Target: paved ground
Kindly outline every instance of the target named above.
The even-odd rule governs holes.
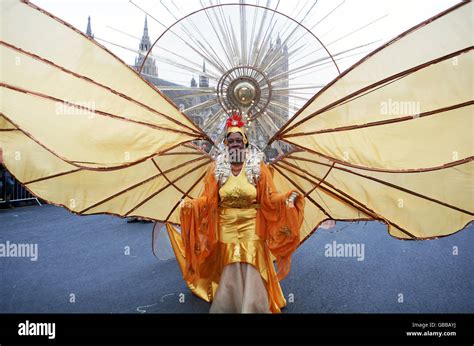
[[[209,311],[209,304],[193,296],[186,288],[176,261],[158,261],[151,252],[151,224],[135,223],[129,224],[123,219],[110,216],[76,216],[61,208],[46,205],[0,210],[0,243],[38,243],[38,258],[36,262],[26,258],[0,257],[0,312],[35,312],[164,313],[204,313]],[[417,242],[396,240],[387,234],[382,224],[371,222],[367,223],[338,223],[335,228],[316,232],[295,254],[291,274],[282,283],[284,294],[293,301],[283,312],[291,313],[417,313],[474,312],[474,225],[448,238]],[[359,261],[356,257],[327,257],[326,246],[334,241],[338,244],[364,245],[364,259]],[[458,255],[453,254],[457,246]],[[126,254],[128,246],[130,254]]]

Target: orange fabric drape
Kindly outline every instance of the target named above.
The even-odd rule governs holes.
[[[272,178],[273,173],[265,164],[261,164],[261,176],[257,186],[257,199],[261,207],[257,215],[257,233],[261,239],[264,239],[271,253],[275,256],[278,269],[277,275],[280,281],[287,276],[290,270],[292,254],[300,244],[299,234],[303,220],[304,202],[304,198],[297,198],[294,208],[287,207],[285,203],[292,190],[285,193],[278,193]]]
[[[212,252],[217,241],[217,227],[218,217],[217,213],[218,203],[218,185],[213,175],[215,164],[213,164],[206,175],[204,190],[199,198],[190,201],[193,207],[189,208],[181,208],[180,216],[182,241],[183,241],[186,263],[185,269],[183,274],[185,279],[194,284],[200,277],[199,267]]]

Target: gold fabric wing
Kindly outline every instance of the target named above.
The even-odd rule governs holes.
[[[275,138],[291,143],[305,152],[292,154],[273,165],[283,179],[303,192],[314,189],[307,197],[315,210],[316,224],[325,218],[340,219],[374,218],[385,222],[391,235],[404,239],[423,239],[448,235],[460,230],[473,220],[474,213],[473,164],[474,147],[473,134],[474,94],[473,85],[473,4],[469,2],[457,5],[401,35],[365,58],[342,74],[319,93],[291,119]],[[327,203],[331,197],[353,207],[343,210]],[[302,239],[306,236],[311,226],[302,231]]]
[[[27,135],[65,161],[78,166],[96,168],[118,167],[143,160],[183,143],[199,138],[208,137],[151,84],[144,80],[132,69],[103,47],[76,29],[29,3],[15,0],[1,1],[2,20],[0,42],[1,69],[0,94],[0,114]]]
[[[5,166],[30,192],[51,203],[65,207],[73,212],[81,215],[107,213],[122,216],[137,216],[160,221],[179,222],[178,207],[180,200],[186,196],[197,197],[202,187],[202,179],[211,161],[211,157],[185,142],[209,138],[155,87],[99,44],[66,23],[32,4],[15,0],[1,1],[2,18],[0,42],[1,69],[0,92],[0,140]]]
[[[279,180],[287,181],[288,187],[296,189],[306,195],[307,201],[305,213],[305,223],[300,236],[302,241],[310,235],[315,226],[326,220],[354,221],[361,220],[378,220],[386,224],[390,235],[400,239],[424,239],[449,235],[465,227],[473,218],[474,214],[472,210],[474,191],[472,182],[474,162],[470,161],[453,167],[427,172],[412,172],[400,173],[368,171],[334,163],[319,155],[306,152],[295,152],[273,164]]]
[[[29,191],[51,203],[65,207],[75,213],[83,215],[104,213],[122,216],[136,216],[166,222],[179,223],[178,207],[181,199],[187,196],[191,198],[198,197],[202,188],[202,182],[212,160],[209,156],[189,144],[179,146],[141,162],[124,167],[104,170],[79,168],[62,160],[32,140],[22,132],[0,118],[0,145],[4,150],[4,161],[9,170]]]

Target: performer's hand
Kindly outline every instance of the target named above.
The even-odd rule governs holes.
[[[180,204],[180,207],[183,209],[188,209],[188,210],[192,208],[192,204],[190,200],[188,199],[183,199]]]
[[[301,196],[299,192],[295,191],[293,191],[288,198],[286,202],[286,205],[291,208],[294,207],[294,203],[297,198]]]

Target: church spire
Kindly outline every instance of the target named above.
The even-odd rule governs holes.
[[[205,76],[206,70],[206,62],[207,61],[203,60],[203,75],[200,75],[199,78],[199,87],[209,87],[209,78]]]
[[[86,35],[91,38],[94,38],[94,35],[92,34],[91,25],[91,19],[89,15],[88,18],[88,22],[86,31]]]
[[[147,15],[145,18],[144,29],[141,41],[139,47],[140,51],[147,51],[150,49],[151,45],[150,38],[149,39],[147,20]]]
[[[144,32],[144,36],[146,35],[148,38],[148,29],[147,20],[147,16],[145,17]]]
[[[135,60],[135,68],[138,69],[143,65],[141,72],[145,75],[152,77],[158,77],[158,71],[155,60],[154,56],[147,56],[145,61],[146,54],[151,48],[151,43],[148,31],[147,16],[145,18],[143,33],[139,47],[139,53]]]

